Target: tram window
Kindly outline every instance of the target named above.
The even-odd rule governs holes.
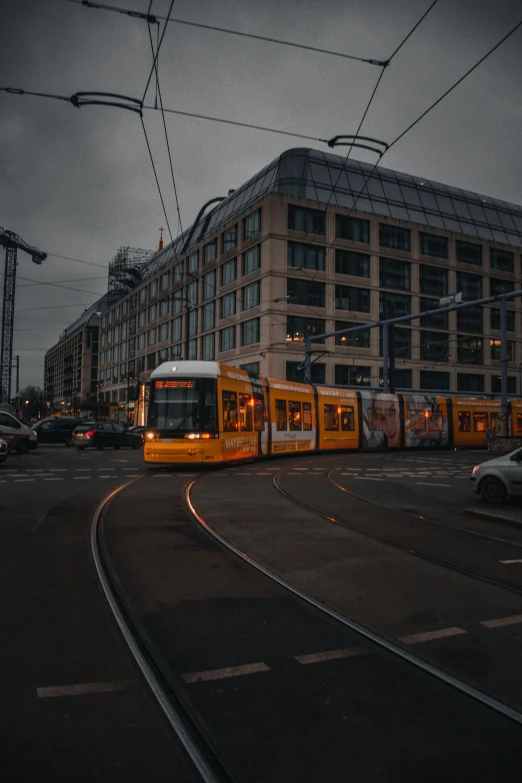
[[[237,421],[237,397],[235,392],[223,391],[222,394],[223,416],[223,431],[227,432],[231,432],[237,431],[238,426]]]
[[[312,408],[311,403],[303,402],[303,431],[312,431]],[[522,418],[521,420],[521,427],[522,425]]]
[[[469,412],[462,411],[458,413],[458,428],[459,432],[471,432],[471,416]]]
[[[297,401],[289,401],[289,422],[291,431],[302,431],[301,407],[301,403]]]
[[[488,428],[488,413],[473,413],[473,432],[485,432]]]
[[[287,427],[286,401],[275,399],[276,419],[276,431],[286,431]]]
[[[341,406],[339,410],[340,410],[341,422],[341,431],[355,431],[354,415],[354,411],[353,407]]]
[[[516,417],[516,428],[517,432],[522,432],[522,414],[520,414],[518,413]]]
[[[324,407],[324,427],[325,431],[331,431],[338,430],[339,428],[338,408],[337,405],[325,404]]]
[[[239,396],[239,415],[240,431],[252,431],[252,414],[251,395],[241,394]]]

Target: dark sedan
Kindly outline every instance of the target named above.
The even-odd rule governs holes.
[[[72,417],[54,417],[38,421],[33,428],[37,435],[38,443],[63,443],[69,446],[73,446],[73,441],[72,434],[76,427],[82,423],[80,419]]]
[[[90,446],[95,447],[100,450],[110,447],[117,449],[124,447],[130,447],[137,450],[143,446],[143,439],[141,434],[128,431],[121,425],[115,422],[109,421],[103,421],[101,422],[92,422],[83,424],[77,427],[72,434],[74,444],[78,449],[82,450]]]

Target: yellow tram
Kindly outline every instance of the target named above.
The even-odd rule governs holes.
[[[151,375],[148,397],[148,414],[144,450],[145,461],[151,463],[213,464],[230,461],[249,460],[271,455],[354,449],[487,446],[486,432],[495,428],[495,418],[500,412],[500,401],[438,396],[419,393],[387,394],[369,389],[355,390],[336,387],[317,386],[258,376],[240,369],[211,361],[174,361],[161,364]],[[513,435],[522,435],[522,400],[513,400],[510,404],[510,429]]]

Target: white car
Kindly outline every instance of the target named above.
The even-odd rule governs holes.
[[[10,413],[4,411],[0,411],[0,438],[8,442],[8,450],[16,451],[20,454],[25,454],[31,449],[37,448],[38,444],[38,440],[36,434],[33,429],[26,426]]]
[[[522,497],[522,448],[518,448],[510,453],[490,460],[474,467],[470,478],[473,483],[473,488],[476,493],[480,494],[484,502],[490,504],[502,504],[510,497]]]

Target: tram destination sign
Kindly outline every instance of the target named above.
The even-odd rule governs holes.
[[[454,304],[460,304],[462,301],[462,295],[463,297],[462,291],[454,294],[448,295],[439,299],[438,306],[440,308],[448,306]]]

